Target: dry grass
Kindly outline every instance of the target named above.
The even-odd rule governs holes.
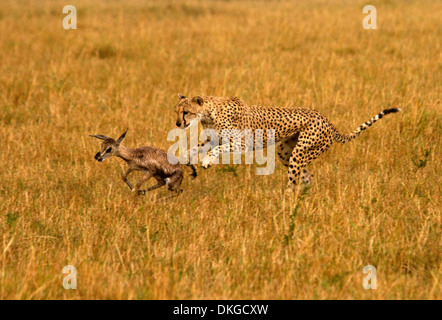
[[[232,299],[386,299],[442,299],[441,286],[441,75],[441,3],[436,1],[213,1],[197,2],[159,1],[74,1],[78,11],[78,30],[62,29],[62,7],[70,3],[59,1],[7,1],[0,3],[0,165],[0,299]],[[334,146],[311,166],[316,181],[302,201],[284,193],[287,176],[280,163],[272,176],[255,176],[253,166],[217,167],[202,171],[196,181],[185,180],[183,196],[165,203],[158,200],[169,193],[163,189],[135,199],[119,177],[124,164],[116,158],[101,164],[92,159],[99,143],[87,134],[107,134],[115,137],[129,127],[126,146],[149,144],[168,149],[167,132],[174,127],[176,94],[238,95],[246,102],[264,105],[313,107],[326,115],[342,132],[349,132],[384,108],[401,106],[404,112],[384,118],[351,144]],[[367,31],[361,27],[363,5],[374,4],[378,10],[378,31]],[[378,267],[378,290],[362,289],[362,268],[369,263]],[[63,266],[73,264],[78,270],[78,290],[62,289]]]

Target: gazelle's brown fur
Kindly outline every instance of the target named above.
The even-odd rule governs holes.
[[[94,157],[97,161],[101,162],[113,156],[117,156],[126,161],[129,167],[127,171],[122,176],[123,181],[129,186],[132,191],[140,195],[145,193],[147,190],[140,190],[141,186],[151,178],[155,178],[157,182],[155,185],[147,189],[149,191],[159,188],[166,185],[169,190],[178,193],[183,192],[180,188],[183,178],[183,170],[181,165],[173,155],[167,154],[164,150],[148,146],[144,146],[133,149],[126,147],[121,144],[127,134],[127,129],[117,140],[103,135],[90,135],[93,137],[104,140],[101,146],[101,150]],[[127,178],[132,171],[142,171],[145,175],[137,182],[134,188]],[[194,179],[197,175],[194,165],[189,165],[192,171],[191,175]],[[175,165],[169,162],[168,157],[175,160]]]

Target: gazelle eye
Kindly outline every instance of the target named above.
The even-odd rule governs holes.
[[[108,153],[112,151],[112,147],[109,147],[106,151],[106,153]]]

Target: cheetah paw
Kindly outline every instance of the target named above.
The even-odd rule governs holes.
[[[209,156],[205,158],[201,161],[201,166],[205,169],[209,168],[213,163],[212,161],[212,157]]]
[[[304,170],[301,174],[301,181],[306,185],[310,185],[312,183],[314,175],[310,172],[306,170]]]

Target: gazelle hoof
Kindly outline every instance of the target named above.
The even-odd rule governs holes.
[[[145,195],[146,194],[146,190],[138,190],[138,195]]]

